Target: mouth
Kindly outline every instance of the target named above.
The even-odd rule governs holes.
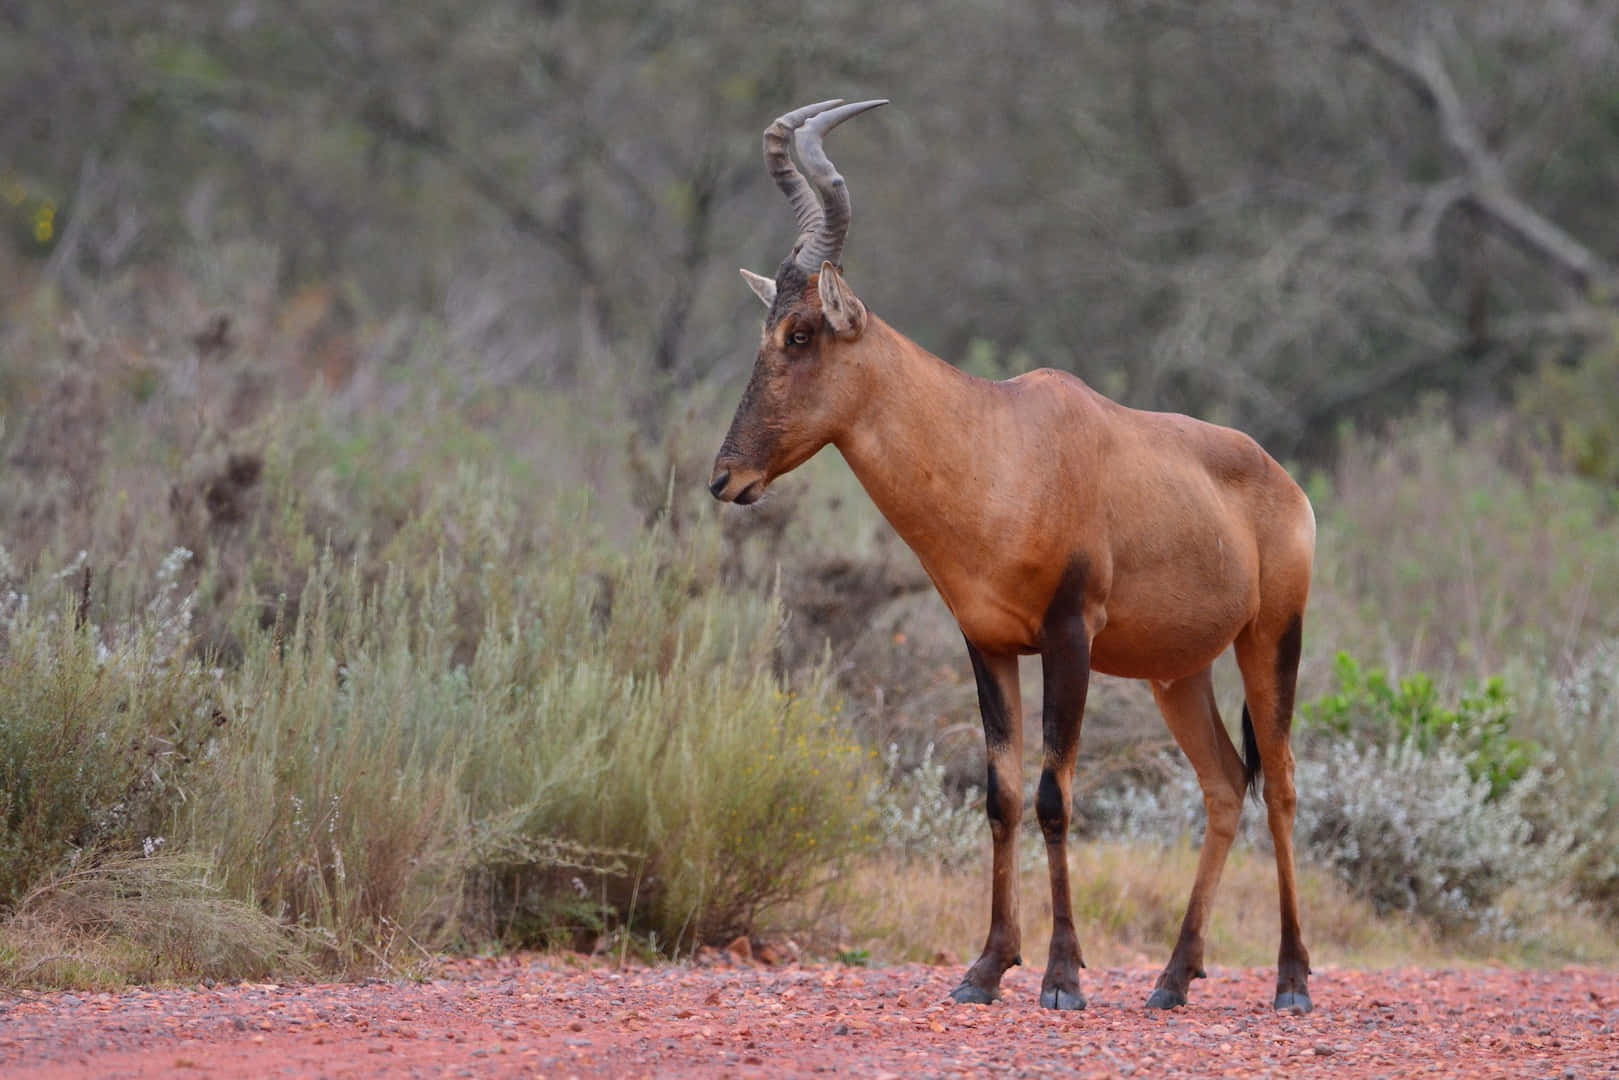
[[[727,490],[732,482],[732,474],[730,470],[725,470],[715,477],[709,486],[710,493],[720,502],[733,502],[740,505],[751,505],[763,495],[767,482],[764,478],[756,479],[743,487],[734,495],[728,495]]]

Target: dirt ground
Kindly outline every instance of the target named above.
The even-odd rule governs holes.
[[[1317,1011],[1307,1016],[1277,1015],[1270,1008],[1272,972],[1213,968],[1184,1008],[1165,1015],[1141,1008],[1157,972],[1146,967],[1082,972],[1089,1005],[1084,1012],[1057,1014],[1037,1008],[1040,971],[1024,968],[1007,973],[1004,1000],[990,1007],[954,1006],[946,997],[961,973],[957,968],[910,966],[869,969],[831,966],[578,968],[545,957],[453,962],[433,979],[344,985],[261,985],[0,996],[0,1075],[10,1078],[208,1076],[297,1077],[574,1077],[1059,1075],[1064,1076],[1329,1074],[1339,1077],[1619,1077],[1619,972],[1576,969],[1546,972],[1471,970],[1317,971],[1311,983]]]

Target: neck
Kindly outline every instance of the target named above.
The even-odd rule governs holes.
[[[1000,425],[996,386],[958,371],[870,314],[864,335],[865,405],[857,419],[834,443],[880,511],[933,573],[946,551],[961,551],[961,532],[982,516],[975,511],[984,480],[981,467],[983,441]]]

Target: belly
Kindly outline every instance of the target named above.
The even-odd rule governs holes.
[[[1178,679],[1201,671],[1225,650],[1257,611],[1257,593],[1250,598],[1245,591],[1233,590],[1229,592],[1204,593],[1194,598],[1167,593],[1127,603],[1114,596],[1107,604],[1107,621],[1092,642],[1091,663],[1093,670],[1121,677],[1161,680]]]

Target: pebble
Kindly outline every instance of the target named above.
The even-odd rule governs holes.
[[[1619,1000],[1619,973],[1597,971],[1402,973],[1340,971],[1320,980],[1319,1011],[1308,1017],[1279,1017],[1267,1009],[1273,970],[1216,971],[1193,1004],[1170,1019],[1141,1010],[1138,990],[1153,977],[1146,969],[1089,972],[1087,1012],[1057,1017],[1038,1007],[1039,973],[1009,972],[1004,1001],[986,1009],[941,1004],[955,974],[916,966],[861,972],[810,966],[761,972],[675,965],[620,974],[530,961],[489,965],[508,978],[451,961],[434,983],[289,987],[241,986],[210,990],[146,990],[94,997],[16,993],[1,1004],[0,1075],[25,1074],[29,1066],[67,1066],[95,1076],[101,1053],[127,1055],[141,1067],[118,1071],[141,1077],[169,1076],[177,1058],[196,1063],[197,1075],[224,1068],[329,1071],[373,1047],[402,1069],[446,1076],[476,1060],[486,1075],[503,1052],[521,1058],[522,1069],[589,1080],[625,1071],[655,1075],[689,1067],[694,1053],[711,1067],[791,1064],[797,1071],[864,1075],[1025,1074],[1162,1075],[1200,1063],[1249,1075],[1314,1060],[1333,1070],[1402,1070],[1406,1075],[1502,1073],[1595,1080],[1614,1059],[1612,1001]],[[789,986],[797,986],[797,1010],[773,1009]],[[1445,1007],[1458,1000],[1474,1004],[1452,1021]],[[269,1036],[253,1034],[266,1014],[276,1020]]]

